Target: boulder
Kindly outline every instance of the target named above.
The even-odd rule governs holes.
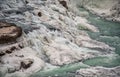
[[[24,77],[28,77],[30,77],[28,76],[40,70],[45,66],[44,61],[40,58],[39,57],[37,52],[32,49],[28,47],[27,47],[25,48],[24,48],[20,50],[15,50],[17,51],[10,53],[12,54],[5,54],[5,55],[1,57],[1,60],[0,69],[5,69],[5,68],[7,69],[7,73],[5,77],[13,77],[15,75],[16,75],[15,77],[19,77],[17,76],[22,77],[23,77],[25,76],[23,75],[27,75]]]
[[[43,48],[44,52],[49,59],[49,61],[51,64],[60,66],[63,65],[68,64],[79,61],[83,61],[82,60],[94,57],[95,56],[89,53],[83,51],[86,51],[84,50],[79,50],[81,49],[74,44],[70,42],[63,38],[56,38],[54,42],[53,40],[53,42],[48,45],[50,46],[44,46]]]
[[[16,26],[16,25],[11,23],[3,22],[0,21],[0,43],[7,43],[13,41],[14,41],[19,37],[22,35],[22,29],[21,28]]]
[[[59,1],[61,5],[67,9],[68,9],[67,2],[63,0],[61,0]]]
[[[27,69],[28,68],[33,64],[34,60],[32,59],[26,59],[22,61],[21,64],[21,68]]]
[[[118,66],[119,67],[112,68],[98,67],[93,67],[85,69],[81,69],[76,72],[77,75],[74,77],[119,77],[120,75],[120,67]]]

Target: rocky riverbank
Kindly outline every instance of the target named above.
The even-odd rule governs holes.
[[[39,72],[49,67],[47,70],[48,70],[54,67],[58,67],[61,68],[62,66],[78,62],[83,62],[84,60],[100,56],[116,55],[114,51],[116,49],[112,47],[103,42],[98,41],[91,39],[89,35],[88,36],[87,31],[95,32],[99,32],[99,29],[93,25],[89,24],[89,22],[84,18],[79,16],[79,13],[76,6],[71,2],[73,1],[65,0],[3,0],[5,1],[0,1],[0,43],[0,76],[3,77],[28,77],[31,75],[35,76],[34,75],[39,71]]]
[[[120,5],[120,1],[118,0],[102,0],[98,1],[94,0],[76,0],[77,3],[81,3],[77,5],[80,7],[83,7],[92,13],[98,16],[99,16],[104,19],[111,21],[119,22],[120,20],[120,7],[119,9]]]
[[[99,67],[90,67],[92,68],[82,69],[79,70],[75,73],[78,74],[74,77],[119,77],[120,75],[120,67],[111,68]]]

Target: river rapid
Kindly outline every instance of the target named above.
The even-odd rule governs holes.
[[[93,66],[98,66],[109,67],[107,68],[113,67],[120,66],[120,23],[111,21],[108,21],[99,17],[95,15],[94,15],[88,11],[83,8],[78,8],[81,10],[79,11],[88,12],[89,14],[89,16],[87,18],[90,24],[91,24],[97,27],[100,31],[101,32],[95,32],[87,31],[90,37],[95,40],[103,42],[115,48],[115,51],[113,52],[117,53],[114,55],[116,55],[115,57],[109,56],[100,56],[90,59],[83,61],[83,63],[79,62],[77,63],[73,63],[68,65],[64,65],[59,68],[55,68],[51,70],[45,70],[38,72],[31,76],[32,77],[74,77],[75,75],[75,71],[80,69],[81,68],[87,68]]]

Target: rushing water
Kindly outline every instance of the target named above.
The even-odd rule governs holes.
[[[75,63],[73,64],[65,65],[59,68],[52,69],[50,70],[46,70],[38,72],[32,76],[30,77],[74,77],[75,75],[75,71],[81,68],[87,68],[88,66],[84,64],[79,63]]]
[[[94,15],[90,14],[89,16],[90,16],[88,19],[91,23],[92,24],[96,26],[96,28],[97,26],[100,31],[99,33],[89,32],[88,32],[91,37],[92,38],[96,40],[104,42],[109,45],[117,49],[116,50],[115,52],[120,55],[120,23],[116,22],[109,21],[99,18]]]
[[[113,47],[117,50],[115,50],[116,54],[120,55],[120,23],[109,21],[102,19],[90,13],[89,14],[88,21],[95,26],[99,28],[98,29],[101,31],[99,32],[92,32],[88,31],[88,33],[92,39],[97,40],[103,42],[104,42],[112,47]],[[75,73],[75,71],[81,68],[86,68],[89,66],[83,65],[86,64],[92,66],[98,66],[111,67],[120,66],[120,56],[114,57],[110,56],[108,57],[98,57],[86,60],[84,62],[84,64],[83,64],[77,63],[66,65],[59,68],[57,68],[47,71],[42,71],[37,73],[32,76],[33,77],[74,77]],[[80,8],[81,11],[87,11],[84,9]]]
[[[88,31],[88,33],[92,39],[103,42],[109,45],[110,46],[115,48],[115,53],[119,55],[120,55],[120,23],[111,21],[109,21],[102,19],[99,17],[90,13],[89,12],[89,17],[87,18],[90,23],[91,24],[97,27],[100,31],[101,32],[92,32]],[[84,63],[92,66],[97,66],[112,67],[119,66],[120,64],[120,56],[114,57],[110,56],[109,58],[107,57],[98,57],[84,61]],[[83,8],[80,8],[80,10],[85,11],[87,11]]]

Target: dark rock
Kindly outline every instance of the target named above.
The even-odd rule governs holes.
[[[20,44],[19,45],[20,48],[24,48],[24,46]]]
[[[61,5],[65,7],[67,9],[68,9],[67,2],[65,1],[59,1]]]
[[[7,51],[5,52],[9,54],[13,52],[10,50],[6,50]]]
[[[25,59],[25,60],[21,62],[21,68],[27,69],[28,68],[33,64],[33,59]]]
[[[14,41],[19,37],[22,35],[22,29],[21,28],[16,26],[16,25],[11,23],[3,22],[0,21],[0,43],[6,43]]]
[[[13,48],[12,46],[10,50],[13,51],[18,48],[15,47],[14,45]]]
[[[27,4],[30,3],[26,0],[25,1],[25,3]]]
[[[5,54],[5,52],[1,51],[0,52],[0,56],[6,55]]]
[[[38,12],[38,16],[41,17],[42,15],[42,13],[40,12]]]

